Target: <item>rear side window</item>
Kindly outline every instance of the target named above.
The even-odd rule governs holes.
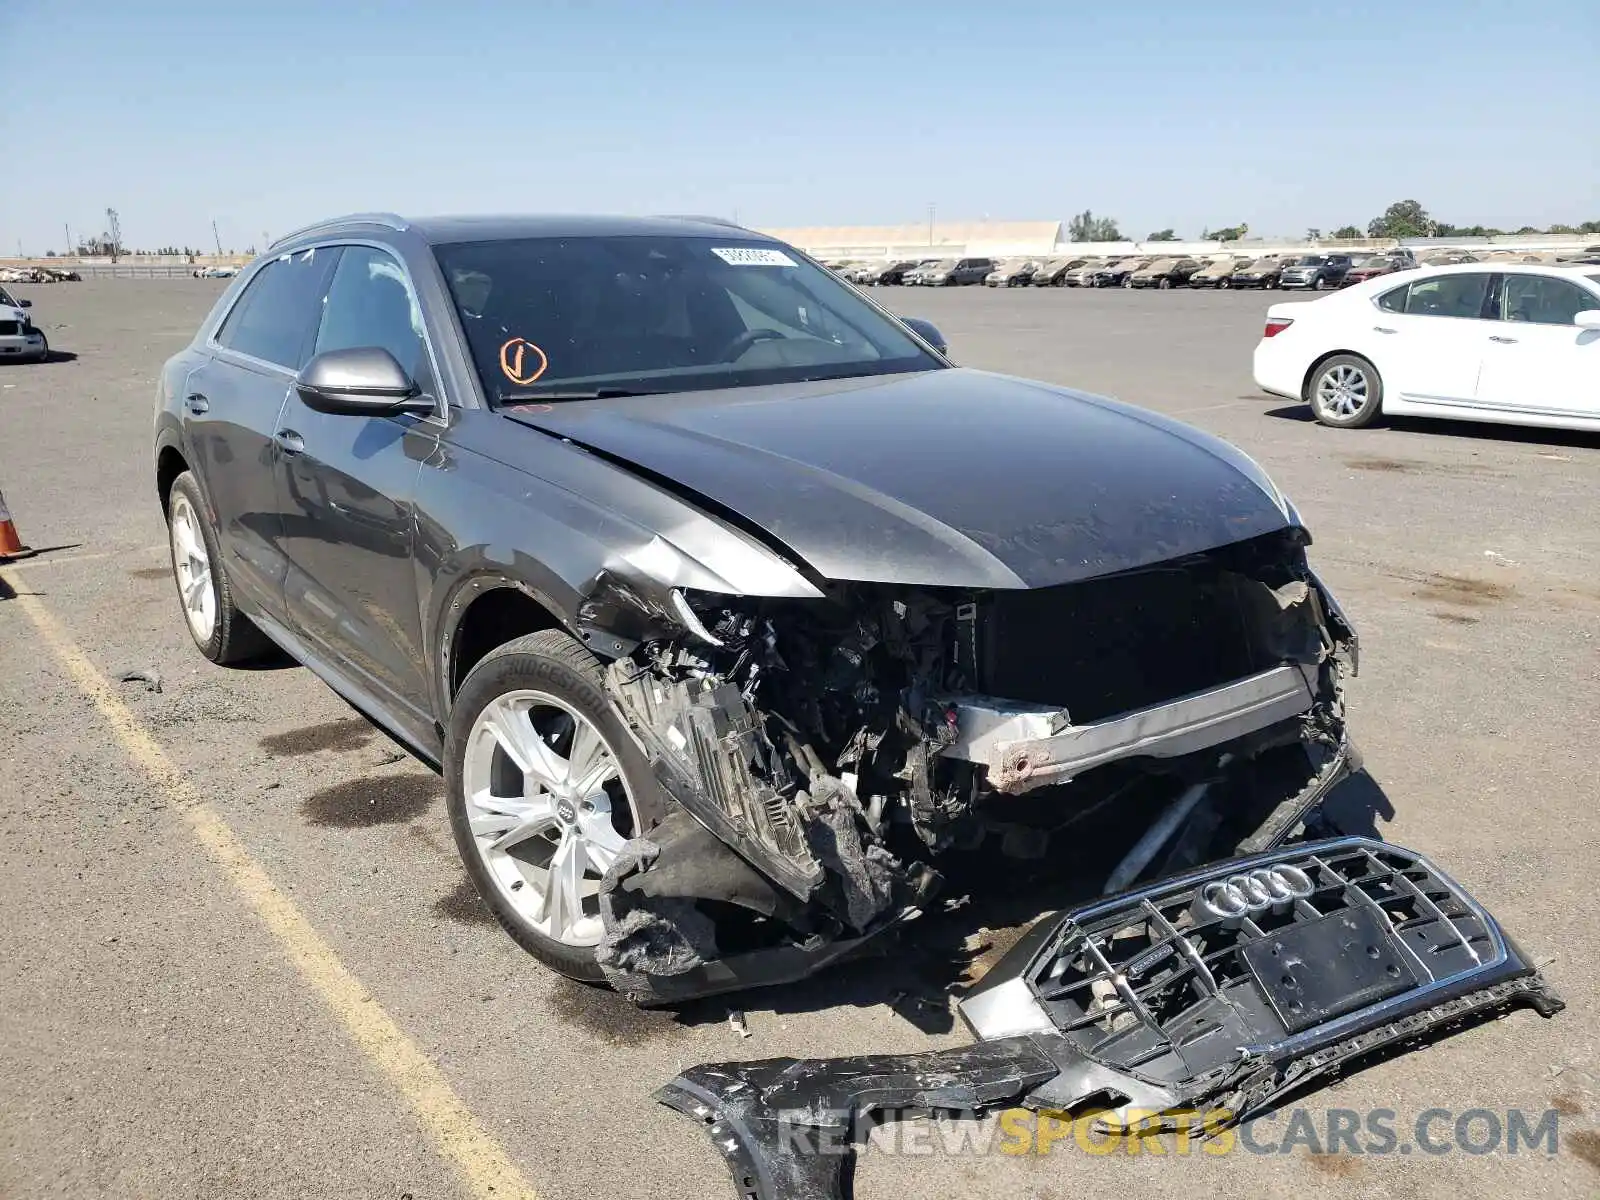
[[[1556,325],[1572,325],[1576,314],[1586,309],[1600,308],[1600,300],[1571,282],[1546,276],[1526,274],[1508,274],[1503,277],[1500,309],[1503,320]]]
[[[1410,284],[1385,292],[1377,301],[1378,306],[1385,310],[1398,313],[1405,313]]]
[[[309,358],[311,332],[320,313],[322,290],[332,253],[312,250],[273,259],[256,273],[218,331],[215,339],[224,347],[291,370],[299,370]]]
[[[1489,276],[1485,273],[1443,275],[1429,279],[1414,281],[1410,285],[1404,310],[1407,314],[1464,318],[1479,318],[1483,315],[1488,289]]]

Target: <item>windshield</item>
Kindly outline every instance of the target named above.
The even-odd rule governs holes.
[[[1303,256],[1294,260],[1292,265],[1301,266],[1313,266],[1322,265],[1326,260],[1321,256]]]
[[[0,305],[12,307],[20,307],[17,303],[3,287],[0,287]]]
[[[485,391],[490,400],[534,400],[554,393],[665,392],[926,370],[943,366],[906,331],[830,274],[775,243],[691,237],[624,236],[503,240],[442,245],[435,248]]]
[[[1375,268],[1382,269],[1388,268],[1391,264],[1391,260],[1383,256],[1374,256],[1361,261],[1358,265],[1359,269]]]

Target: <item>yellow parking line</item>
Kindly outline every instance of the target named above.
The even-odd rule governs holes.
[[[399,1092],[433,1140],[437,1152],[456,1167],[472,1195],[487,1200],[538,1200],[538,1193],[511,1162],[506,1153],[453,1090],[439,1069],[379,1004],[260,865],[230,827],[203,798],[49,610],[36,597],[19,591],[15,599],[45,642],[107,722],[125,752],[171,800],[203,847],[223,870],[234,888],[282,945],[297,970],[349,1032],[365,1056]]]

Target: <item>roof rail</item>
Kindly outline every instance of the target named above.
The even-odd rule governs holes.
[[[402,232],[409,227],[404,218],[392,213],[369,212],[351,214],[322,220],[294,230],[276,239],[268,246],[269,250],[299,237],[326,229],[355,224],[384,226]]]
[[[745,228],[736,221],[724,217],[696,214],[664,214],[665,219],[691,221],[714,224],[736,229]]]

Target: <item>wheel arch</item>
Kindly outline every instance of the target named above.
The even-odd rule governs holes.
[[[188,462],[181,448],[174,443],[168,442],[160,447],[157,454],[156,473],[156,486],[163,514],[167,512],[173,484],[179,476],[190,469]]]
[[[525,583],[504,575],[484,574],[462,581],[446,610],[449,615],[440,642],[438,685],[442,703],[441,712],[447,713],[471,669],[492,651],[516,638],[549,629],[573,630],[552,598]]]

